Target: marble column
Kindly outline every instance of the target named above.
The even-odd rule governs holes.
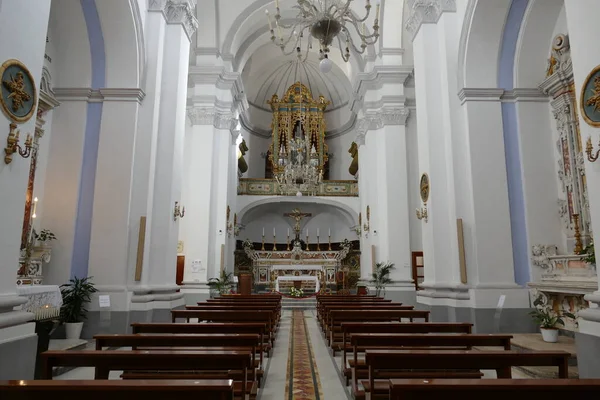
[[[600,11],[600,3],[593,0],[565,0],[565,5],[571,48],[571,54],[578,104],[581,100],[581,92],[588,74],[597,67],[600,56],[600,49],[594,34],[597,26],[597,16]],[[600,290],[584,297],[590,304],[590,308],[579,312],[579,332],[576,337],[579,372],[581,378],[600,378],[600,359],[596,356],[600,351]],[[597,228],[593,234],[595,244],[600,242],[600,181],[600,162],[591,163],[585,155],[585,169],[586,175],[592,226]],[[581,103],[579,111],[581,140],[585,142],[590,137],[594,146],[594,151],[598,150],[598,142],[600,138],[597,127],[590,126],[582,117]]]
[[[25,194],[27,187],[30,161],[22,159],[18,154],[14,154],[11,164],[0,163],[0,185],[3,189],[0,195],[2,229],[0,233],[0,339],[0,379],[33,379],[37,338],[35,334],[35,324],[30,322],[33,318],[32,314],[21,311],[13,311],[14,307],[21,305],[26,301],[16,295],[15,281],[19,258]],[[26,1],[4,1],[0,10],[0,25],[4,34],[0,36],[0,60],[17,59],[28,68],[34,80],[34,84],[37,91],[41,79],[51,1],[24,0]],[[27,122],[18,124],[21,134],[19,143],[22,147],[27,134],[35,135],[36,112]],[[0,140],[4,148],[9,130],[10,121],[5,114],[0,114]]]

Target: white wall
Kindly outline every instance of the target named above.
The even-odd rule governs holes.
[[[334,155],[329,160],[329,180],[354,180],[354,177],[350,174],[348,170],[352,161],[352,157],[348,151],[356,135],[356,134],[353,130],[342,135],[332,138],[326,138],[326,142],[329,148],[328,152]]]
[[[422,251],[422,222],[416,218],[415,210],[422,207],[421,197],[420,199],[419,181],[422,171],[419,170],[417,127],[417,122],[416,111],[412,111],[405,130],[406,134],[407,160],[408,175],[409,213],[410,239],[410,247],[411,251]]]

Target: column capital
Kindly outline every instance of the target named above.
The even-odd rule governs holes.
[[[229,111],[223,111],[219,110],[214,107],[199,106],[187,107],[187,115],[192,125],[211,125],[217,129],[228,130],[232,131],[236,130],[238,123],[238,119]]]
[[[456,0],[408,0],[409,15],[405,23],[405,27],[413,41],[422,24],[431,23],[436,24],[444,12],[456,12]]]
[[[161,12],[168,24],[181,24],[190,40],[198,27],[198,21],[195,15],[196,0],[148,0],[148,12]]]

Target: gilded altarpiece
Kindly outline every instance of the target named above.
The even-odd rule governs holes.
[[[278,173],[282,167],[278,163],[280,153],[290,151],[290,141],[294,139],[299,125],[302,125],[303,133],[310,138],[311,144],[316,150],[318,158],[318,167],[322,173],[328,160],[328,148],[325,142],[326,127],[325,118],[325,111],[330,102],[321,95],[316,101],[307,87],[299,81],[289,87],[282,99],[275,94],[268,103],[273,111],[272,127],[272,141],[269,151],[269,160],[273,166],[273,172]]]
[[[561,194],[558,199],[558,211],[566,241],[568,254],[559,254],[556,244],[536,244],[532,246],[532,264],[543,271],[541,281],[528,283],[530,287],[536,290],[543,295],[556,312],[567,311],[575,314],[580,310],[589,306],[583,297],[597,289],[596,267],[581,260],[581,256],[573,253],[575,242],[576,222],[584,245],[591,239],[592,229],[584,164],[584,157],[579,125],[579,119],[568,36],[560,34],[554,38],[552,50],[548,63],[547,76],[539,88],[551,97],[552,114],[556,122],[556,145],[557,173]],[[564,328],[568,330],[577,330],[577,324],[573,321],[567,320]]]

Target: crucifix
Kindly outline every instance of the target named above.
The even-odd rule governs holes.
[[[294,208],[291,213],[285,213],[284,216],[286,217],[293,218],[295,221],[294,229],[295,235],[295,240],[299,240],[300,238],[301,227],[300,226],[300,221],[305,217],[310,217],[313,215],[310,213],[302,213],[300,209],[298,208]]]

